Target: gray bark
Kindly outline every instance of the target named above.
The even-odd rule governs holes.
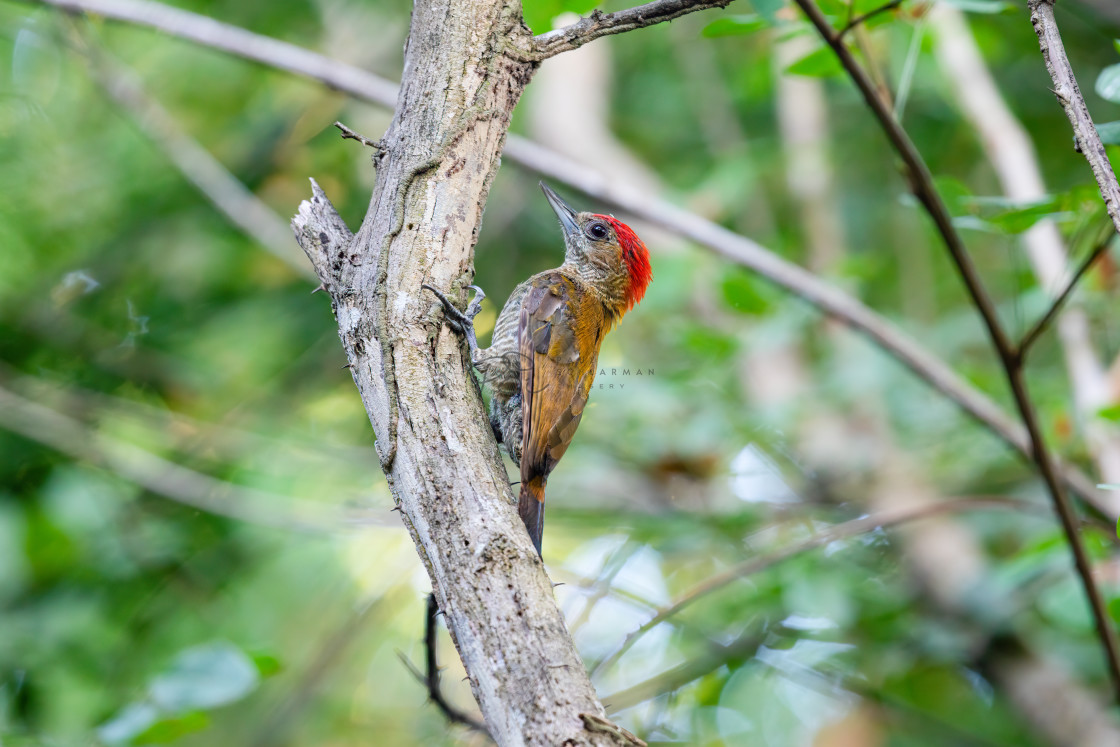
[[[1028,0],[1032,21],[1040,46],[1046,67],[1054,83],[1054,93],[1063,107],[1072,126],[1078,147],[1090,164],[1101,193],[1102,198],[1116,228],[1120,232],[1120,186],[1090,114],[1065,51],[1054,15],[1054,0]]]
[[[522,24],[519,5],[493,0],[419,0],[415,3],[396,113],[375,160],[378,174],[368,213],[353,238],[319,188],[293,221],[293,229],[330,296],[352,372],[377,437],[378,450],[392,492],[427,570],[489,729],[499,745],[610,745],[640,743],[604,719],[604,713],[556,605],[550,581],[514,509],[514,496],[459,339],[444,323],[439,303],[420,287],[423,282],[459,295],[472,278],[472,255],[486,199],[513,108],[537,66],[529,52],[532,35]]]

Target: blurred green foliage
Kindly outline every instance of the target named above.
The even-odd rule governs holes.
[[[376,465],[370,428],[344,362],[326,303],[305,278],[224,219],[92,75],[85,49],[106,50],[132,69],[175,120],[280,217],[292,214],[314,176],[353,226],[359,224],[374,179],[367,156],[328,127],[337,118],[374,137],[389,115],[311,83],[149,31],[5,1],[0,14],[0,388],[68,417],[54,441],[48,415],[0,428],[0,740],[5,745],[390,745],[482,743],[481,738],[447,726],[396,654],[418,661],[426,579]],[[604,343],[598,386],[574,446],[551,481],[546,558],[577,642],[589,663],[608,657],[655,609],[728,566],[775,551],[868,510],[870,446],[832,441],[844,459],[820,464],[811,454],[814,433],[828,440],[828,419],[877,413],[891,441],[944,496],[995,495],[1041,501],[1032,472],[990,435],[863,339],[833,335],[804,304],[702,250],[661,236],[651,240],[656,278],[644,303]],[[881,745],[1034,745],[1042,740],[984,671],[977,650],[1011,633],[1068,665],[1077,678],[1105,690],[1105,671],[1062,537],[1047,515],[994,509],[956,516],[977,538],[991,567],[956,618],[935,606],[904,562],[898,533],[880,530],[781,562],[699,600],[647,634],[595,681],[604,696],[691,662],[694,676],[621,713],[620,722],[654,743],[823,745],[831,728],[863,718]],[[799,202],[789,189],[775,102],[781,75],[821,79],[827,93],[830,152],[847,251],[825,270],[830,279],[901,325],[1003,404],[1007,393],[980,326],[881,134],[827,50],[811,49],[791,64],[777,61],[776,45],[809,32],[782,0],[756,0],[595,43],[611,47],[609,125],[623,144],[655,173],[668,195],[800,263],[812,263]],[[1042,218],[1056,219],[1077,258],[1089,251],[1104,211],[1047,80],[1024,8],[995,0],[953,0],[964,11],[1004,95],[1035,139],[1051,196],[1026,206],[1003,199],[978,137],[959,117],[915,1],[870,21],[865,48],[896,86],[912,49],[918,52],[903,122],[929,162],[1009,327],[1021,334],[1047,306],[1017,239]],[[226,3],[196,1],[181,6],[398,77],[408,4],[327,0]],[[495,180],[477,252],[477,279],[497,305],[520,279],[559,262],[559,233],[532,175],[506,163]],[[1115,27],[1063,2],[1065,41],[1103,134],[1119,120]],[[1060,352],[1051,333],[1031,355],[1031,386],[1056,450],[1091,469]],[[219,516],[167,498],[194,478],[160,469],[139,481],[137,449],[223,482],[198,488],[230,507],[256,495],[253,521]],[[1118,355],[1113,265],[1107,263],[1078,293],[1105,361]],[[804,371],[803,397],[759,402],[750,377],[794,348]],[[527,22],[540,33],[562,12],[588,12],[591,1],[527,0]],[[451,699],[469,707],[470,692],[446,635],[439,650]],[[821,1],[837,26],[877,2]],[[1111,557],[1110,531],[1086,529],[1098,559]],[[364,519],[323,525],[346,508]],[[1115,407],[1100,412],[1100,425],[1117,421]],[[1105,590],[1117,611],[1114,573]],[[530,130],[521,108],[514,129]]]

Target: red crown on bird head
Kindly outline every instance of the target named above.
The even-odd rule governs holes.
[[[626,312],[641,301],[653,276],[648,249],[644,243],[630,227],[611,215],[596,215],[594,216],[610,224],[614,229],[620,244],[623,259],[626,263],[630,278],[630,283],[627,291]]]

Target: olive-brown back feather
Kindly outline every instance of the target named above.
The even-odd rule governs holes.
[[[543,515],[544,489],[548,476],[566,451],[579,424],[594,378],[605,319],[603,304],[582,281],[556,270],[534,277],[522,304],[519,321],[519,347],[521,359],[522,433],[520,513],[539,552]]]

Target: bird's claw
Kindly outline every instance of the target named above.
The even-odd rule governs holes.
[[[439,299],[445,310],[446,322],[451,329],[458,334],[466,337],[470,346],[473,356],[477,348],[477,344],[474,337],[473,320],[481,310],[481,302],[486,296],[480,287],[472,285],[467,287],[476,293],[465,311],[460,311],[445,294],[427,284],[422,284],[422,288],[429,290]]]
[[[480,287],[472,284],[466,287],[474,292],[474,296],[468,306],[464,314],[473,324],[473,319],[481,312],[481,303],[487,297]]]
[[[422,284],[422,288],[429,290],[438,298],[444,307],[448,325],[459,334],[463,334],[466,328],[473,326],[473,320],[481,310],[481,302],[487,295],[477,286],[472,285],[467,287],[476,293],[465,311],[460,311],[450,300],[447,296],[430,285]]]

